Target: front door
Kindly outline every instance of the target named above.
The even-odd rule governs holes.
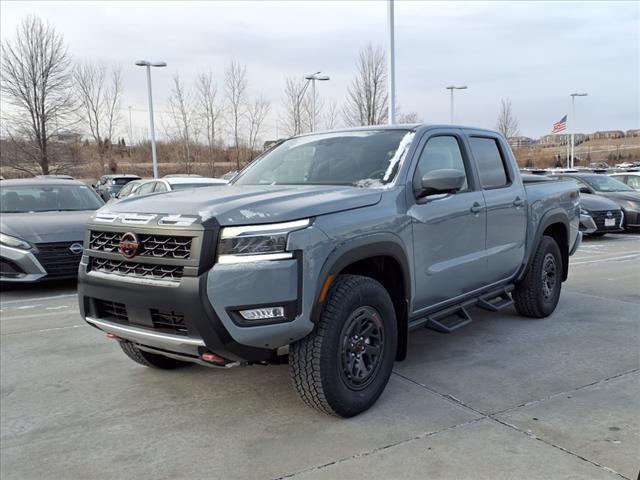
[[[408,213],[412,217],[413,229],[415,280],[415,291],[414,314],[440,303],[484,286],[487,266],[485,253],[486,211],[484,198],[469,163],[469,158],[460,131],[433,134],[424,142],[414,176],[414,192],[418,190],[422,176],[430,171],[440,169],[456,169],[466,173],[466,182],[460,190],[452,194],[431,196],[415,200]]]

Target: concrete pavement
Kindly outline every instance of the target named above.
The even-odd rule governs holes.
[[[168,372],[145,369],[127,359],[117,345],[79,319],[73,284],[42,286],[3,291],[0,301],[0,473],[3,479],[172,478],[323,478],[554,479],[636,479],[640,462],[640,318],[640,235],[610,235],[598,240],[586,240],[572,262],[569,282],[565,283],[558,311],[546,320],[521,319],[511,308],[497,314],[473,310],[474,323],[448,336],[424,329],[411,335],[408,360],[397,363],[388,388],[370,411],[350,420],[329,417],[304,407],[291,388],[286,365],[217,370],[197,366]]]

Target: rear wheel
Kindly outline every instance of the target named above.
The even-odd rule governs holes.
[[[125,354],[131,359],[137,363],[149,367],[168,370],[193,365],[188,362],[184,362],[171,358],[147,352],[140,349],[132,343],[127,341],[120,341],[119,344]]]
[[[543,318],[549,316],[556,309],[561,290],[563,266],[560,250],[555,240],[548,236],[543,236],[538,246],[531,264],[525,276],[516,286],[513,295],[516,310],[521,315],[534,318]]]
[[[296,391],[306,404],[325,413],[346,417],[351,417],[368,409],[378,398],[387,384],[394,362],[396,346],[396,318],[392,301],[387,291],[379,282],[367,277],[351,275],[341,275],[336,279],[327,298],[318,324],[313,332],[303,339],[291,345],[289,359],[291,375]]]

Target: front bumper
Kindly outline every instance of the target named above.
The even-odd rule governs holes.
[[[42,279],[47,275],[46,271],[31,251],[0,245],[0,260],[7,264],[4,271],[5,265],[3,265],[3,271],[0,275],[0,281],[10,283],[27,283],[36,282]]]
[[[189,357],[196,362],[204,352],[213,352],[231,361],[253,361],[266,360],[273,355],[272,349],[264,348],[255,348],[238,343],[231,337],[208,300],[206,293],[207,273],[197,277],[184,277],[176,286],[132,282],[87,271],[87,266],[83,262],[80,269],[78,289],[80,312],[89,324],[99,329],[138,344]],[[169,333],[158,328],[154,320],[154,313],[160,311],[183,315],[187,334]],[[115,302],[123,308],[126,313],[126,319],[107,317],[101,309],[102,302]]]

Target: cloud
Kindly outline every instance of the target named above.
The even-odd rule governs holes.
[[[640,124],[639,4],[607,2],[396,2],[397,99],[405,111],[415,111],[425,121],[448,122],[450,104],[444,87],[452,82],[470,85],[468,90],[456,93],[456,118],[462,123],[493,128],[501,97],[510,97],[523,134],[537,136],[548,132],[552,123],[568,111],[570,93],[576,90],[589,91],[589,97],[580,100],[578,128],[584,131],[613,128],[637,128]],[[132,64],[139,58],[166,60],[170,67],[153,72],[155,107],[162,112],[170,89],[171,75],[176,72],[189,82],[198,72],[212,70],[221,90],[224,67],[231,57],[247,65],[251,95],[264,94],[273,104],[268,136],[275,135],[285,76],[303,75],[320,69],[332,78],[318,87],[324,101],[342,101],[354,71],[354,62],[360,48],[369,42],[386,45],[386,2],[142,2],[1,2],[2,38],[10,38],[22,16],[32,12],[49,19],[64,36],[74,57],[122,64],[126,94],[124,104],[138,110],[146,109],[146,84],[142,70]],[[135,111],[134,123],[141,129],[146,127],[146,113]]]

